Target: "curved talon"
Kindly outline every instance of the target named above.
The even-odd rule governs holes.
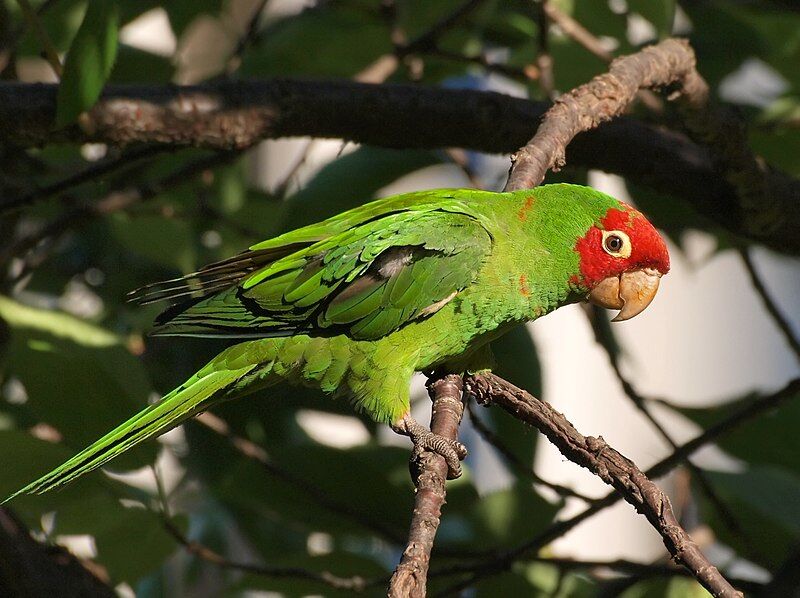
[[[448,466],[448,479],[455,479],[461,476],[462,472],[460,461],[466,457],[468,452],[466,446],[459,442],[433,433],[417,422],[408,414],[395,424],[390,427],[396,432],[409,437],[414,445],[414,455],[419,456],[423,451],[427,450],[437,454],[444,458]]]

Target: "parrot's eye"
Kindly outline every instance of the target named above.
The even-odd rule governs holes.
[[[603,231],[602,243],[604,251],[615,257],[626,258],[631,255],[631,243],[627,234],[621,231],[614,230],[612,231]]]

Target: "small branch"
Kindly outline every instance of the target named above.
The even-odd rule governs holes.
[[[42,44],[43,53],[54,72],[59,79],[62,78],[63,68],[56,50],[49,36],[43,26],[41,22],[39,14],[33,8],[28,0],[17,0],[24,17],[28,25]]]
[[[430,571],[430,577],[450,576],[460,573],[469,573],[469,578],[444,590],[441,594],[447,595],[470,586],[479,580],[507,570],[520,559],[530,558],[542,548],[600,512],[620,501],[623,496],[614,491],[592,502],[589,507],[569,519],[555,522],[531,539],[514,548],[498,554],[496,551],[487,551],[482,555],[479,563],[461,563]],[[800,399],[800,378],[796,378],[774,393],[757,398],[695,437],[649,468],[646,472],[647,478],[654,479],[665,475],[699,449],[711,443],[743,424],[779,407],[788,400]]]
[[[548,0],[535,0],[534,7],[535,20],[537,24],[538,48],[536,59],[536,65],[539,72],[539,83],[547,98],[552,98],[554,95],[555,86],[553,64],[552,56],[549,50],[549,17],[547,8]]]
[[[534,187],[541,183],[549,169],[557,171],[566,164],[566,147],[578,133],[590,130],[609,120],[622,114],[641,88],[658,88],[681,82],[694,72],[695,62],[693,53],[687,42],[669,39],[657,45],[648,47],[635,54],[618,58],[612,62],[609,71],[559,97],[545,115],[534,137],[514,156],[506,190],[510,191]]]
[[[544,14],[551,20],[553,24],[557,25],[566,36],[606,63],[611,63],[614,59],[614,54],[606,49],[601,40],[568,14],[562,11],[550,0],[542,0]],[[663,111],[663,104],[659,97],[649,90],[643,89],[638,91],[637,96],[647,108],[656,113]]]
[[[455,10],[445,15],[419,36],[398,49],[399,55],[405,55],[418,52],[425,52],[434,49],[441,36],[455,26],[463,19],[480,6],[486,0],[468,0],[459,6]]]
[[[414,468],[416,491],[415,502],[406,549],[390,581],[389,594],[390,598],[423,598],[426,594],[427,576],[434,539],[440,523],[441,510],[446,498],[445,482],[448,474],[448,465],[443,457],[426,451],[419,456]],[[461,375],[451,374],[429,380],[428,389],[433,402],[431,424],[431,432],[457,441],[459,425],[463,414],[462,392],[463,380]]]
[[[566,164],[566,147],[578,133],[593,129],[602,123],[622,114],[639,90],[677,86],[677,91],[669,97],[675,101],[691,138],[710,149],[715,167],[737,192],[737,208],[745,228],[752,234],[763,235],[780,228],[784,205],[780,198],[785,182],[768,179],[766,167],[750,151],[743,123],[731,114],[711,104],[708,85],[695,68],[695,55],[687,41],[675,39],[668,39],[631,55],[614,59],[608,72],[558,98],[545,116],[535,136],[514,156],[506,190],[531,188],[541,183],[549,169],[557,171]]]
[[[268,474],[285,482],[299,489],[311,500],[331,512],[344,517],[377,535],[394,544],[402,545],[404,539],[393,529],[379,522],[374,521],[366,517],[358,510],[346,504],[341,504],[331,499],[323,489],[289,471],[282,468],[275,464],[263,448],[247,439],[233,434],[228,425],[225,421],[209,412],[205,412],[196,417],[196,421],[218,434],[226,438],[237,451],[247,458],[257,462],[265,469]]]
[[[642,513],[661,535],[665,545],[674,559],[690,569],[698,581],[715,597],[734,598],[740,595],[705,557],[697,545],[679,524],[666,495],[631,461],[612,448],[600,437],[586,437],[580,434],[564,416],[545,403],[498,377],[491,374],[468,377],[466,386],[480,402],[497,404],[515,417],[540,430],[567,458],[591,471],[605,482],[614,487],[638,512]]]
[[[540,78],[540,69],[530,67],[520,68],[497,62],[491,61],[484,53],[479,53],[467,55],[449,51],[438,47],[435,47],[422,53],[424,56],[432,56],[448,60],[470,64],[474,64],[480,66],[489,72],[494,72],[522,82],[527,82]]]
[[[260,0],[254,8],[243,34],[239,39],[236,46],[228,59],[227,72],[231,73],[239,67],[242,57],[249,46],[253,44],[258,38],[262,14],[269,0]]]
[[[102,580],[65,549],[59,546],[49,546],[43,545],[34,540],[25,526],[8,508],[0,507],[0,596],[80,596],[88,598],[112,598],[117,595],[106,579]]]
[[[52,221],[42,229],[18,240],[0,251],[0,264],[7,263],[13,257],[19,257],[44,242],[55,240],[71,228],[95,218],[128,209],[135,205],[151,200],[168,189],[185,183],[205,170],[221,165],[233,160],[239,156],[240,152],[220,152],[196,160],[187,164],[158,180],[146,183],[138,187],[124,187],[113,190],[100,200],[94,203],[88,203],[71,208]],[[42,262],[44,255],[31,261],[23,271],[15,277],[18,281],[31,268]]]
[[[535,483],[549,488],[561,496],[577,498],[591,504],[593,499],[579,493],[571,488],[544,480],[534,472],[530,464],[523,463],[497,435],[484,424],[475,412],[472,402],[466,401],[466,408],[470,416],[470,420],[474,428],[482,438],[499,452],[518,474],[525,476]]]
[[[150,158],[168,150],[164,146],[136,146],[114,157],[108,157],[88,165],[87,167],[56,182],[36,188],[28,193],[16,197],[4,199],[0,204],[0,214],[26,206],[62,193],[72,188],[101,177],[122,168],[127,167],[140,160]]]
[[[581,24],[566,13],[562,11],[550,0],[542,0],[539,2],[543,12],[546,16],[553,24],[558,26],[565,35],[602,60],[609,63],[613,61],[614,55],[606,49],[599,39],[595,36]]]
[[[765,308],[783,335],[787,343],[794,353],[796,357],[800,360],[800,342],[792,329],[791,323],[787,319],[780,311],[767,290],[761,277],[756,270],[748,249],[740,249],[739,253],[742,260],[749,275],[753,286],[763,303]]]
[[[298,567],[283,567],[253,564],[235,561],[229,559],[201,543],[188,539],[166,516],[162,516],[162,524],[165,529],[186,551],[203,560],[218,566],[224,569],[248,573],[267,578],[280,578],[313,581],[335,589],[362,592],[369,587],[381,584],[385,580],[381,579],[368,580],[360,576],[342,577],[333,574],[327,571],[318,572]]]

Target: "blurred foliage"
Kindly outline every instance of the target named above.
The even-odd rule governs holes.
[[[503,175],[482,156],[375,148],[313,143],[284,152],[278,144],[267,155],[268,179],[254,165],[259,152],[235,156],[189,149],[173,152],[143,151],[50,145],[23,153],[4,149],[0,192],[26,192],[51,185],[104,159],[120,165],[0,220],[0,238],[15,241],[33,238],[34,252],[3,266],[5,297],[0,297],[0,455],[0,497],[56,464],[140,408],[155,394],[170,390],[225,345],[218,341],[145,337],[157,309],[126,305],[124,293],[143,284],[175,276],[231,255],[261,239],[325,217],[377,197],[397,180],[426,168],[467,169],[487,188]],[[407,449],[385,445],[380,427],[353,412],[344,400],[333,401],[305,389],[277,388],[267,396],[225,405],[216,410],[235,435],[264,449],[267,464],[245,456],[225,437],[193,422],[163,443],[149,443],[114,463],[112,470],[139,472],[133,479],[94,474],[59,493],[18,499],[13,506],[31,528],[53,542],[80,534],[94,537],[95,559],[113,584],[128,582],[140,596],[191,594],[193,589],[232,596],[263,589],[291,596],[350,594],[311,582],[239,573],[187,556],[162,524],[164,516],[191,539],[235,560],[374,579],[388,576],[399,556],[413,499],[407,468]],[[106,81],[163,84],[219,77],[354,77],[393,49],[391,29],[414,41],[463,3],[459,0],[397,1],[394,18],[382,0],[338,0],[267,4],[262,20],[251,21],[255,0],[63,0],[33,3],[49,42],[65,61],[59,96],[59,124],[71,122],[94,102]],[[800,177],[800,13],[788,3],[654,0],[601,1],[553,0],[615,53],[627,53],[676,30],[689,36],[713,91],[750,120],[753,147],[774,164]],[[535,6],[526,0],[486,0],[439,33],[436,43],[389,74],[386,81],[476,87],[499,83],[537,100],[549,97],[536,80],[487,75],[474,58],[480,55],[518,70],[533,64],[544,44],[553,58],[556,90],[565,91],[606,70],[606,64],[556,27],[542,41]],[[709,472],[709,478],[740,519],[749,543],[729,531],[713,506],[699,498],[700,518],[737,554],[770,570],[778,567],[799,535],[800,452],[792,441],[800,419],[800,403],[788,401],[776,412],[748,423],[719,441],[723,449],[747,464],[739,473]],[[434,553],[435,567],[510,547],[535,536],[552,521],[561,505],[545,500],[526,478],[481,495],[467,461],[467,475],[448,486],[448,502]],[[700,596],[703,590],[688,579],[609,578],[540,562],[519,562],[512,570],[476,584],[474,596]],[[4,47],[13,47],[2,78],[34,80],[43,73],[42,40],[24,21],[16,0],[6,0],[0,6]],[[497,372],[535,393],[542,391],[536,349],[528,332],[522,328],[496,342]],[[676,242],[691,227],[713,233],[724,247],[733,242],[689,207],[636,187],[642,206]],[[346,449],[321,443],[297,418],[300,409],[354,418],[367,430],[366,440]],[[537,436],[496,410],[487,410],[483,418],[523,463],[533,463]],[[97,215],[74,207],[154,187],[160,190]],[[175,36],[175,44],[136,45],[130,32],[145,20],[162,24],[150,37]],[[742,75],[755,64],[771,82],[755,95],[743,93]],[[741,403],[711,410],[681,410],[704,428]],[[169,514],[149,472],[159,453]],[[582,183],[584,173],[567,170],[557,177]],[[441,590],[452,580],[434,577],[430,587]],[[49,240],[35,235],[56,223]],[[382,595],[381,583],[365,593]]]

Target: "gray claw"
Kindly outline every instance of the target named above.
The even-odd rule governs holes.
[[[402,420],[392,427],[395,432],[409,436],[414,446],[414,456],[418,457],[426,450],[436,453],[444,458],[448,466],[448,479],[455,479],[461,476],[462,472],[461,462],[468,454],[467,448],[461,443],[431,432],[408,415],[406,415]]]

